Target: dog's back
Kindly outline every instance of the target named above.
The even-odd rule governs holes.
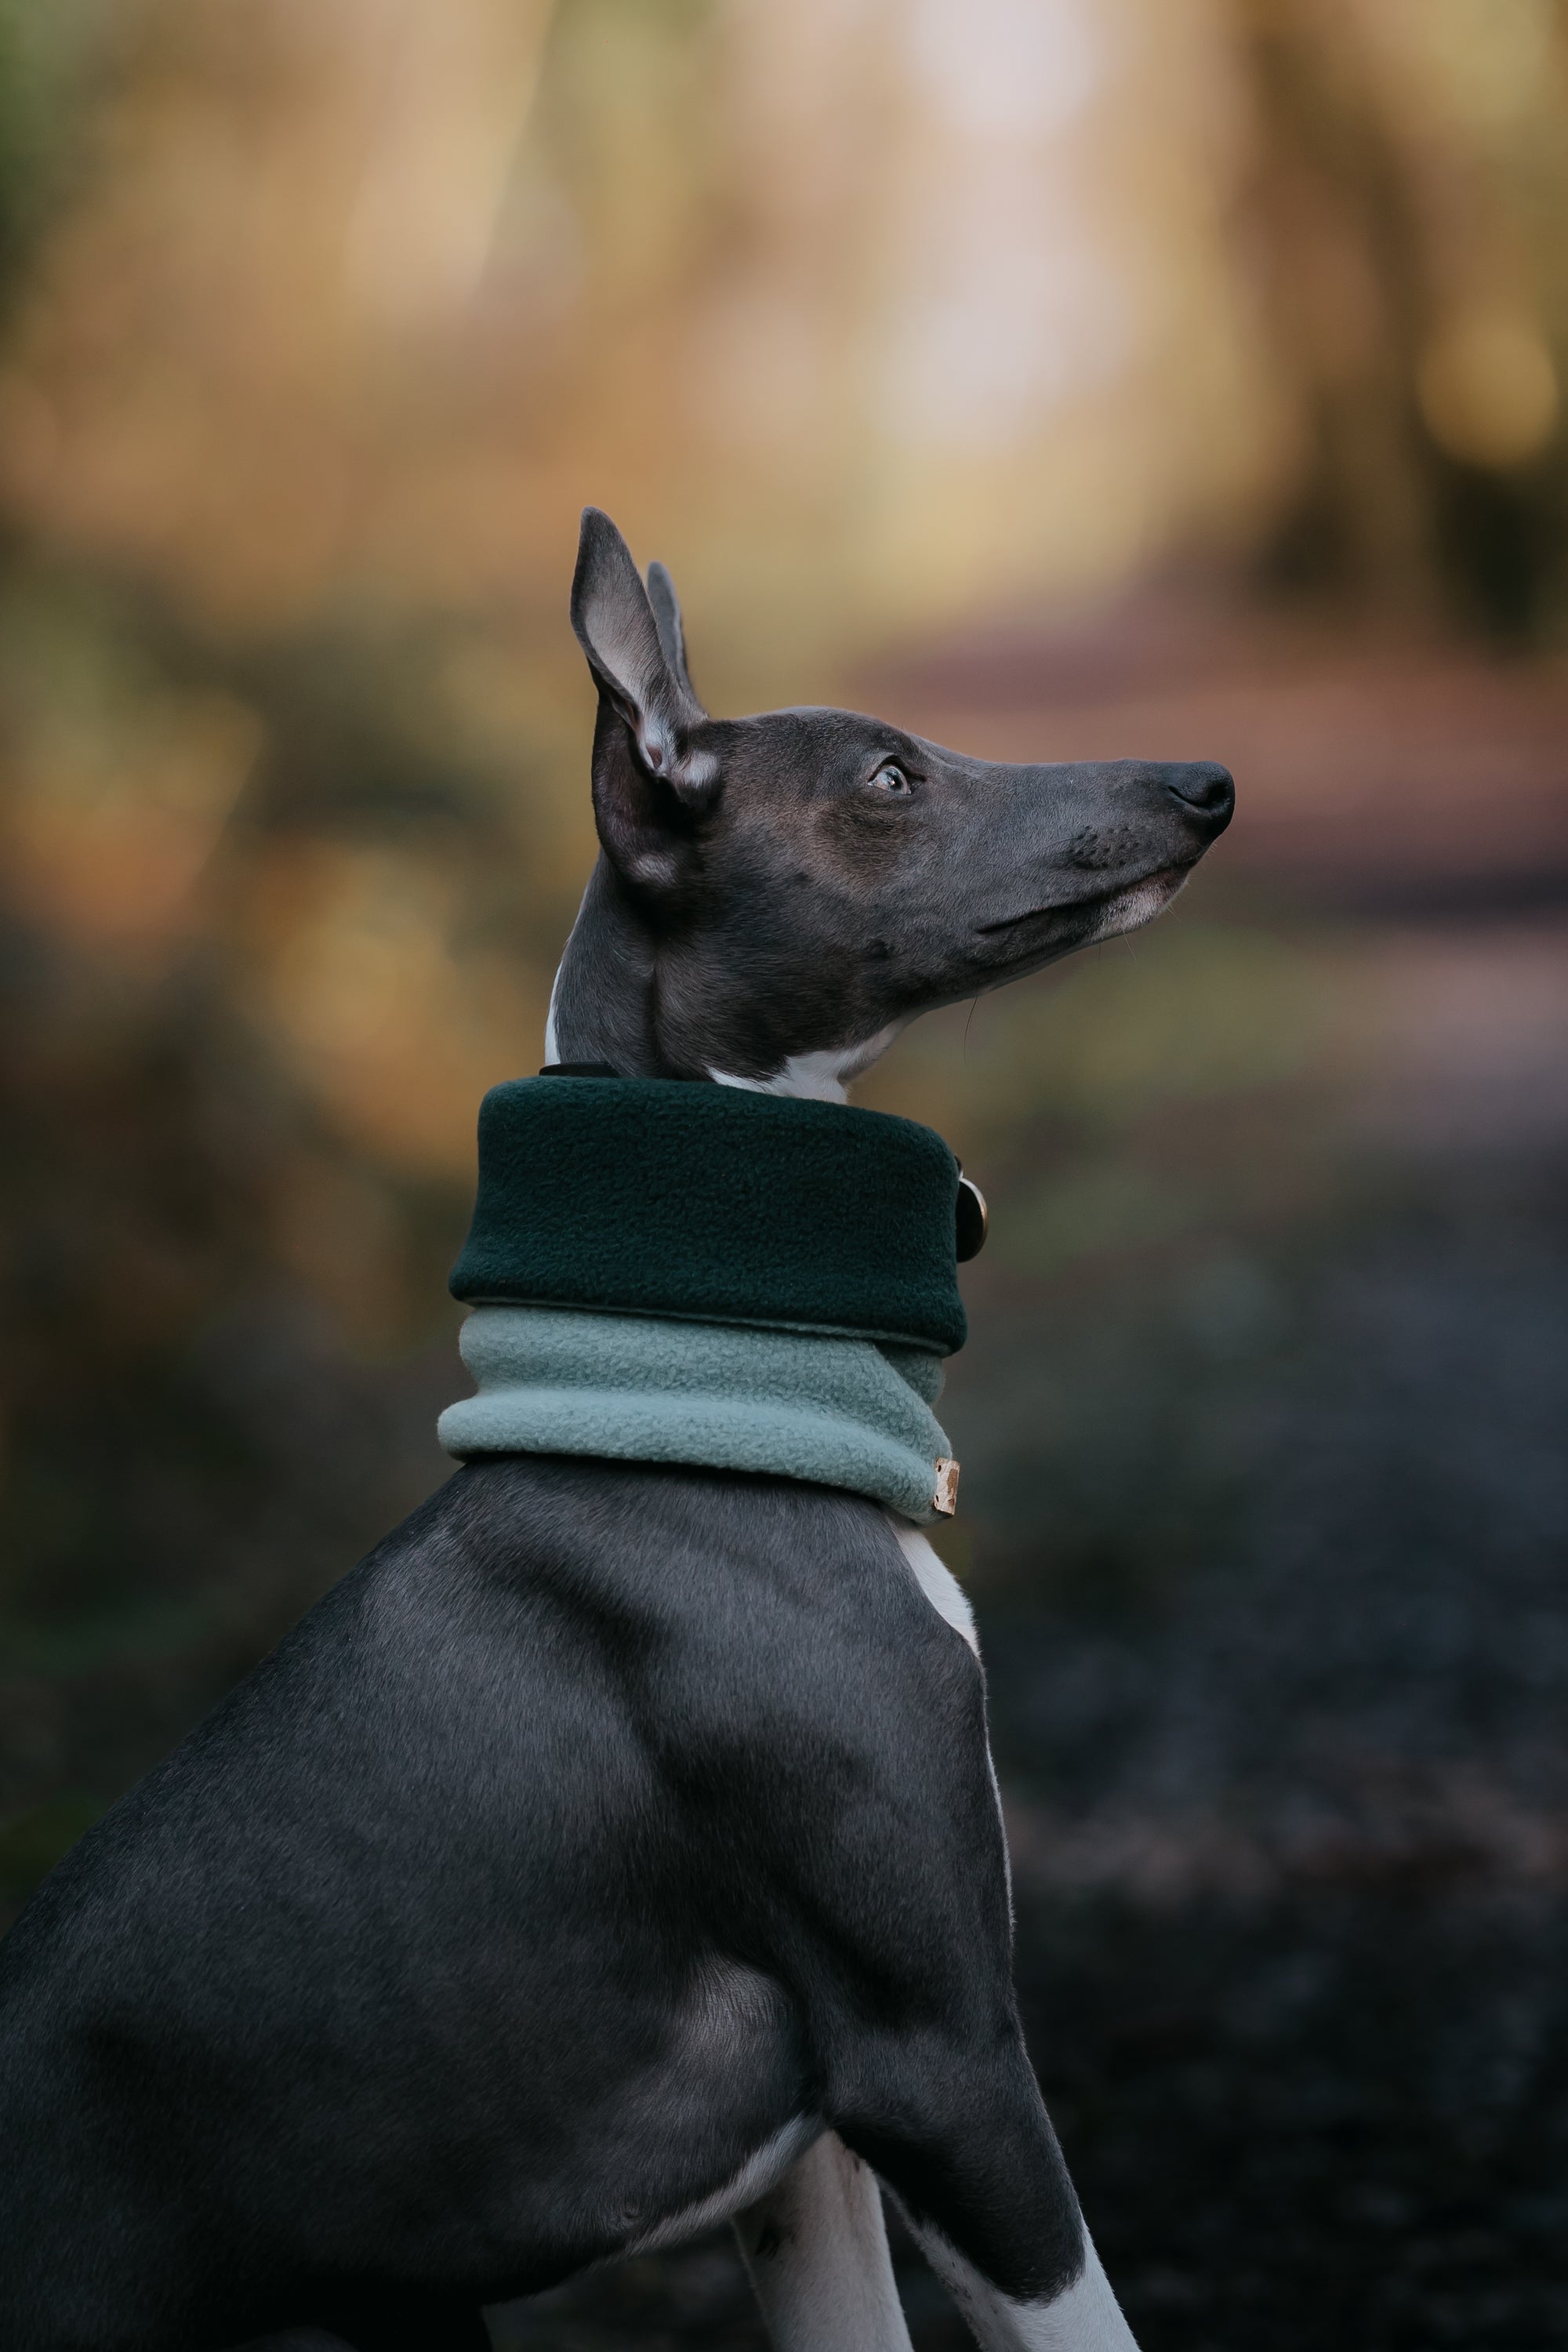
[[[930,1971],[934,1930],[960,1969],[999,1835],[990,1787],[954,1760],[984,1756],[979,1670],[921,1594],[881,1513],[850,1497],[785,1482],[517,1457],[462,1471],[323,1601],[205,1727],[110,1815],[45,1886],[5,1945],[0,1990],[11,2048],[0,2136],[28,2160],[5,2210],[13,2347],[217,2345],[289,2323],[335,2325],[365,2342],[362,2299],[397,2281],[402,2317],[531,2290],[638,2241],[802,2145],[835,2100],[858,2013]],[[924,1885],[911,1906],[900,1821],[917,1825]]]

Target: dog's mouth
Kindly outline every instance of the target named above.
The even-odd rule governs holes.
[[[1197,859],[1176,861],[1130,880],[1121,881],[1109,889],[1103,888],[1048,902],[1016,915],[977,926],[980,937],[999,940],[1026,926],[1054,918],[1109,912],[1123,901],[1137,899],[1147,894],[1151,901],[1151,909],[1173,896],[1189,876]]]

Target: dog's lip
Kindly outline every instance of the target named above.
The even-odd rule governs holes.
[[[1133,891],[1162,884],[1175,885],[1187,875],[1196,859],[1174,860],[1142,875],[1117,882],[1113,887],[1047,902],[1018,914],[976,927],[980,936],[994,936],[1047,916],[1105,905]]]

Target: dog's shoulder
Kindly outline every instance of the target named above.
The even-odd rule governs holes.
[[[679,1822],[682,1844],[714,1914],[715,1932],[775,1967],[816,2006],[874,1982],[892,2003],[926,1999],[938,1982],[950,2003],[999,1999],[1008,1942],[1006,1858],[986,1732],[984,1677],[970,1640],[934,1604],[885,1512],[851,1496],[790,1480],[632,1473],[618,1492],[628,1517],[619,1549],[597,1555],[598,1570],[636,1633],[621,1673],[625,1718]],[[973,1958],[977,1936],[990,1958]]]
[[[545,1716],[604,1689],[651,1752],[700,1757],[763,1748],[772,1766],[798,1748],[819,1775],[830,1756],[853,1749],[862,1769],[907,1772],[911,1751],[966,1752],[985,1771],[984,1696],[979,1664],[953,1613],[938,1608],[883,1510],[854,1496],[784,1478],[559,1457],[514,1456],[471,1467],[449,1484],[439,1524],[381,1566],[369,1616],[382,1627],[374,1643],[405,1659],[433,1638],[411,1639],[406,1619],[433,1606],[440,1612],[442,1649],[479,1647],[474,1672],[528,1684]],[[430,1575],[432,1548],[442,1557],[438,1577]]]
[[[66,1858],[6,1939],[0,1978],[45,2044],[136,2008],[148,2047],[181,2044],[205,2018],[220,2042],[231,2019],[310,2016],[324,2034],[340,2010],[380,2032],[385,1987],[477,1971],[504,2008],[521,1984],[553,2015],[599,2000],[633,1948],[647,1980],[711,1948],[803,1984],[822,1972],[821,1940],[922,1983],[930,1958],[989,1906],[1005,1925],[1004,1867],[976,1658],[923,1594],[883,1513],[852,1497],[785,1480],[520,1455],[459,1472],[325,1596],[207,1719]]]
[[[462,1589],[476,1604],[502,1612],[549,1609],[598,1626],[606,1648],[633,1671],[675,1665],[742,1687],[763,1681],[778,1690],[805,1675],[831,1679],[875,1663],[885,1684],[937,1677],[973,1694],[980,1685],[963,1598],[932,1553],[926,1570],[879,1506],[848,1494],[779,1477],[557,1457],[511,1456],[460,1474],[448,1535],[462,1557]]]

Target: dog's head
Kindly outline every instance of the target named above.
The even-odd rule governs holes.
[[[690,685],[679,605],[664,567],[652,565],[646,586],[610,519],[592,508],[584,516],[571,617],[600,692],[593,756],[593,800],[603,854],[557,980],[547,1052],[552,1060],[606,1062],[624,1074],[719,1078],[784,1091],[836,1095],[917,1014],[1032,972],[1083,946],[1139,927],[1166,907],[1233,813],[1231,777],[1218,765],[1139,761],[1016,765],[969,759],[867,716],[829,709],[791,709],[729,721],[710,719]]]

